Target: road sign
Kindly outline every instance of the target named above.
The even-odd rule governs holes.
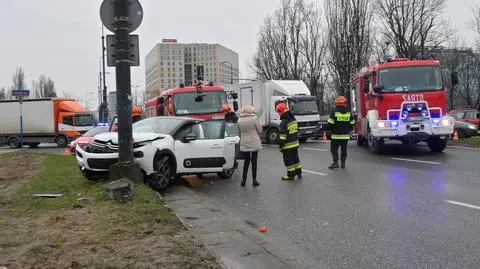
[[[140,25],[143,19],[143,8],[138,0],[128,0],[128,13],[129,25],[128,29],[129,33],[135,31]],[[112,32],[115,32],[116,27],[114,25],[114,4],[115,0],[104,0],[101,5],[100,10],[100,14],[101,20],[103,24],[106,28]]]
[[[29,96],[30,92],[29,90],[12,90],[12,96]]]
[[[129,55],[130,57],[130,66],[139,66],[140,64],[139,49],[139,36],[137,35],[129,35],[130,51]],[[116,66],[115,64],[116,56],[115,58],[116,47],[116,43],[115,36],[113,35],[108,35],[106,36],[107,46],[107,66],[112,67]]]

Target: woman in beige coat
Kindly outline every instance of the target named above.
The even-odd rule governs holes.
[[[240,186],[245,186],[250,162],[252,163],[252,168],[253,186],[256,187],[260,185],[256,179],[257,177],[257,163],[258,153],[262,148],[261,140],[260,135],[262,131],[262,127],[258,119],[255,114],[255,110],[253,106],[247,105],[242,107],[238,123],[240,134],[240,150],[243,155],[244,159],[243,174],[243,179]]]

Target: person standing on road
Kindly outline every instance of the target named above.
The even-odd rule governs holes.
[[[231,109],[230,105],[226,104],[223,104],[222,106],[222,110],[225,114],[225,121],[229,123],[236,123],[238,122],[238,118],[235,112]]]
[[[345,168],[345,164],[347,156],[347,150],[348,142],[350,139],[350,134],[356,121],[354,117],[349,110],[347,106],[347,99],[343,96],[341,96],[336,99],[336,105],[335,110],[331,114],[327,122],[331,131],[331,151],[333,162],[328,168],[331,169],[335,169],[339,168],[338,160],[339,160],[338,152],[339,146],[341,149],[341,168]]]
[[[248,105],[242,107],[239,120],[238,121],[238,125],[240,133],[240,151],[243,156],[244,160],[243,172],[241,186],[244,187],[246,183],[250,161],[252,164],[252,168],[253,186],[256,187],[260,185],[257,179],[257,165],[258,153],[262,148],[261,140],[260,135],[262,131],[262,127],[255,113],[255,107]]]
[[[299,157],[298,152],[299,145],[298,134],[298,125],[294,116],[289,110],[287,105],[283,102],[276,105],[276,111],[280,116],[281,121],[280,126],[279,146],[281,151],[283,155],[283,160],[285,165],[287,169],[287,175],[282,177],[282,180],[293,180],[296,175],[300,180],[302,177],[302,168]]]

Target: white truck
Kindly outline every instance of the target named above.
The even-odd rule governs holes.
[[[89,113],[76,101],[72,99],[66,99],[47,98],[43,99],[24,99],[20,107],[19,100],[12,100],[0,101],[0,139],[12,148],[18,148],[23,134],[23,144],[33,148],[37,147],[41,143],[55,143],[60,147],[66,147],[69,141],[75,139],[94,127],[94,121],[93,116]],[[23,133],[20,129],[20,109],[22,109]]]
[[[320,118],[315,96],[311,96],[309,89],[303,81],[291,80],[270,80],[268,81],[258,81],[238,84],[224,85],[230,103],[236,101],[240,109],[245,105],[251,105],[255,107],[257,111],[257,115],[263,127],[263,132],[262,137],[269,143],[274,144],[278,143],[280,118],[274,109],[279,102],[285,102],[297,120],[299,127],[299,140],[303,143],[309,138],[314,136],[319,126],[319,122]],[[233,100],[232,96],[237,98]]]

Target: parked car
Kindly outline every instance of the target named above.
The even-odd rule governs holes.
[[[458,110],[453,110],[449,112],[449,115],[453,117],[457,120],[477,125],[477,126],[480,125],[480,112],[474,109],[460,109]]]
[[[457,131],[458,137],[461,138],[468,138],[474,136],[480,135],[478,125],[458,120],[456,120],[454,126],[455,131]]]
[[[80,137],[72,141],[68,146],[66,150],[67,151],[72,155],[75,155],[75,151],[77,144],[82,148],[84,148],[90,144],[94,139],[94,136],[103,133],[110,131],[108,127],[100,126],[101,127],[96,127],[90,130]]]
[[[219,177],[227,179],[232,176],[236,167],[235,162],[235,148],[240,139],[237,133],[237,128],[231,128],[236,123],[227,123],[223,120],[202,120],[185,117],[152,117],[140,121],[133,124],[133,152],[135,160],[146,175],[146,180],[155,190],[160,191],[167,187],[173,177],[185,175],[196,175],[216,172]],[[84,176],[90,180],[94,180],[104,173],[108,172],[111,165],[118,161],[118,134],[113,132],[96,135],[94,141],[84,148],[77,145],[76,150],[76,156],[78,164]],[[232,134],[229,130],[235,130]]]

